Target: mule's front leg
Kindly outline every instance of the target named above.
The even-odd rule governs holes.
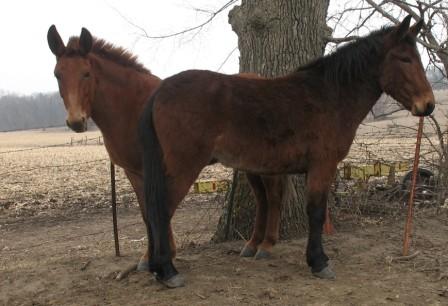
[[[328,265],[329,257],[325,254],[322,243],[322,235],[323,225],[325,221],[327,202],[329,189],[336,167],[330,167],[328,168],[324,168],[314,169],[308,173],[307,182],[307,210],[309,221],[309,237],[307,246],[306,257],[308,265],[309,265],[314,276],[326,279],[335,279],[335,274]]]
[[[138,202],[142,217],[144,221],[145,225],[147,225],[147,222],[145,210],[143,180],[142,174],[137,171],[133,171],[128,169],[123,169],[130,182],[136,194]],[[149,253],[147,248],[146,251],[140,258],[137,264],[136,269],[138,271],[142,271],[147,272],[149,269]]]

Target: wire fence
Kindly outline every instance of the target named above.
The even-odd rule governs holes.
[[[69,216],[95,213],[105,209],[109,210],[112,204],[111,197],[110,162],[101,137],[84,138],[80,140],[70,139],[70,141],[19,149],[10,148],[0,152],[0,174],[2,178],[0,186],[0,226],[26,222],[45,223],[48,218],[58,218],[63,222],[65,216]],[[181,228],[176,234],[177,243],[180,247],[195,242],[207,241],[213,233],[212,228],[217,221],[224,202],[224,193],[197,194],[192,187],[191,192],[181,205],[178,211]],[[116,171],[116,200],[118,208],[133,212],[137,221],[129,224],[118,223],[119,230],[131,226],[144,226],[136,196],[123,170],[117,166]],[[205,169],[201,175],[201,179],[211,179],[216,173],[215,169]],[[219,174],[221,179],[225,180],[229,175],[230,171],[221,169]],[[89,235],[95,235],[104,234],[104,231],[92,231]],[[39,242],[36,247],[48,243],[58,243],[57,241]],[[112,234],[112,222],[108,232]],[[68,235],[69,239],[76,238]]]
[[[412,117],[397,116],[397,119],[377,122],[365,123],[360,127],[349,154],[340,167],[332,191],[333,196],[331,205],[335,214],[342,214],[346,213],[356,215],[395,216],[406,212],[412,177],[411,173],[417,133],[418,120]],[[447,125],[447,114],[426,119],[422,142],[415,200],[417,209],[447,207],[447,152],[446,142],[448,138]]]
[[[109,160],[100,136],[78,139],[36,147],[12,148],[0,151],[0,158],[2,183],[0,185],[0,224],[11,223],[34,216],[61,215],[77,212],[84,213],[101,208],[111,208],[111,196]],[[409,188],[412,157],[414,151],[416,130],[416,120],[406,124],[389,120],[384,122],[366,123],[362,125],[347,157],[340,166],[331,191],[330,207],[335,218],[351,215],[395,216],[405,211]],[[432,122],[427,119],[422,146],[422,169],[417,190],[417,208],[446,206],[447,187],[445,183],[446,151],[443,140],[446,135],[446,131],[440,135]],[[222,212],[225,199],[225,192],[203,193],[195,193],[193,188],[186,198],[177,213],[184,211],[186,216],[183,231],[176,231],[181,245],[209,238]],[[138,204],[131,186],[122,170],[118,168],[116,177],[117,201],[119,208],[137,208]],[[232,171],[219,166],[208,168],[202,172],[200,179],[231,182]],[[193,207],[189,212],[187,207]]]

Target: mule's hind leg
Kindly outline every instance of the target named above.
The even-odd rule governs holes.
[[[130,182],[136,194],[140,210],[145,224],[147,224],[145,209],[144,196],[143,183],[143,179],[142,175],[125,169],[124,171]],[[141,257],[136,267],[137,271],[145,271],[145,272],[149,271],[149,255],[148,248],[146,248],[145,253]],[[176,254],[176,250],[175,243],[173,236],[172,230],[170,225],[169,237],[170,241],[172,258],[174,258]]]
[[[184,279],[177,271],[170,256],[172,245],[169,240],[171,219],[179,204],[188,192],[190,187],[198,176],[203,167],[207,165],[210,159],[209,155],[202,155],[202,159],[200,154],[190,155],[184,154],[182,161],[181,161],[169,154],[169,150],[165,150],[165,154],[164,169],[158,173],[162,176],[159,181],[163,183],[151,193],[147,190],[147,197],[146,201],[153,199],[149,203],[149,218],[150,230],[148,234],[151,246],[149,263],[151,272],[155,273],[158,280],[166,286],[170,288],[180,287],[184,285]],[[147,187],[154,186],[149,183]]]
[[[252,235],[249,241],[245,245],[241,251],[240,256],[245,257],[253,257],[257,252],[258,246],[263,240],[265,232],[267,217],[267,205],[268,205],[264,186],[261,177],[257,175],[246,173],[247,178],[256,199],[256,212],[255,223]]]
[[[309,236],[306,254],[307,263],[311,268],[313,275],[320,278],[331,279],[335,278],[335,274],[328,265],[328,257],[324,252],[322,244],[322,235],[323,225],[325,221],[327,202],[329,189],[336,170],[336,164],[325,165],[320,162],[317,166],[311,167],[307,175],[307,210],[309,221]]]
[[[273,246],[275,245],[279,237],[279,228],[281,213],[281,207],[284,190],[286,176],[262,176],[262,180],[267,198],[267,215],[264,235],[262,243],[258,246],[258,250],[254,258],[258,259],[267,258],[271,256]]]
[[[196,171],[189,170],[175,175],[168,175],[166,183],[166,189],[168,197],[167,204],[169,219],[169,228],[162,228],[161,231],[168,230],[172,238],[171,223],[171,219],[173,216],[176,209],[182,200],[186,195],[197,177],[202,167],[198,167]],[[174,288],[184,286],[184,278],[178,273],[173,264],[171,260],[160,265],[155,269],[151,269],[152,271],[157,273],[157,277],[159,281],[169,288]],[[171,250],[175,247],[170,243]],[[163,243],[159,244],[163,246]],[[162,254],[163,257],[166,254]],[[166,274],[169,277],[165,277]],[[163,253],[163,248],[161,250]]]
[[[140,258],[136,268],[137,271],[146,272],[150,271],[149,270],[149,252],[148,247],[145,252]],[[171,257],[173,260],[176,256],[176,246],[172,229],[172,226],[170,222],[169,229],[169,234],[168,232],[170,247],[171,253]]]

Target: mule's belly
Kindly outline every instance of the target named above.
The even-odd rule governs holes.
[[[305,173],[312,167],[318,167],[323,164],[328,165],[336,164],[342,160],[347,154],[350,144],[347,144],[335,141],[331,134],[329,137],[315,137],[310,140],[306,133],[301,133],[296,136],[274,143],[268,140],[256,138],[242,137],[218,137],[213,152],[212,157],[218,160],[223,165],[253,173],[270,175],[283,174]]]
[[[105,147],[111,161],[116,165],[124,169],[133,173],[142,173],[142,164],[141,151],[135,148],[139,148],[139,144],[134,142],[128,143],[124,141],[113,142],[106,137],[104,137],[104,141]]]
[[[307,158],[306,147],[296,147],[288,145],[270,146],[253,146],[250,145],[241,147],[235,146],[224,148],[216,148],[212,156],[225,166],[253,173],[266,175],[285,174],[302,173],[306,172],[309,162]]]

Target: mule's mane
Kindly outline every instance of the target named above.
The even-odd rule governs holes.
[[[383,55],[384,39],[385,34],[390,33],[394,27],[385,27],[381,29],[370,33],[368,36],[362,37],[339,48],[332,53],[319,58],[310,63],[298,68],[295,72],[310,72],[320,79],[338,88],[349,84],[353,81],[358,81],[372,79],[372,73],[380,62]]]
[[[116,46],[102,39],[97,38],[93,38],[93,42],[91,52],[103,58],[114,62],[125,67],[132,68],[140,72],[146,73],[150,74],[150,70],[145,67],[138,61],[137,56],[133,54],[124,48]],[[79,37],[71,37],[66,47],[65,55],[70,56],[80,56],[81,54],[79,46]]]

